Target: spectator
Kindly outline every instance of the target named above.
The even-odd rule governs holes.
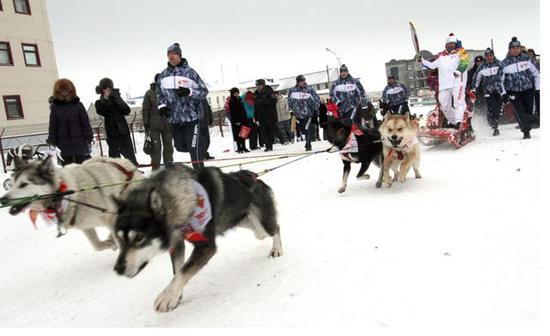
[[[276,106],[277,110],[278,122],[278,131],[277,133],[280,138],[280,142],[284,145],[288,145],[290,141],[294,142],[294,136],[291,131],[291,118],[288,103],[286,98],[281,95],[279,91],[275,91],[275,96],[277,100],[277,104]]]
[[[249,144],[250,150],[255,150],[260,148],[261,146],[258,145],[258,141],[259,129],[254,116],[254,93],[249,89],[241,96],[243,103],[251,130],[249,137]]]
[[[274,95],[273,90],[270,86],[266,84],[264,79],[258,79],[256,82],[257,89],[254,94],[255,95],[254,102],[255,120],[259,125],[260,131],[263,135],[263,139],[266,147],[264,151],[268,152],[273,150],[273,141],[277,131],[277,122],[276,99]]]
[[[74,163],[79,164],[90,158],[91,148],[91,144],[93,140],[93,134],[86,110],[76,94],[76,90],[74,85],[69,79],[59,79],[54,84],[52,100],[50,107],[50,114],[48,144],[60,148],[63,165]]]
[[[240,137],[240,133],[243,126],[248,127],[248,120],[244,106],[239,94],[239,89],[235,87],[230,90],[229,111],[231,122],[233,136],[234,140],[237,144],[237,153],[244,153],[249,152],[245,145],[245,138]]]
[[[212,110],[209,103],[207,99],[203,99],[202,103],[203,113],[203,117],[201,120],[201,132],[204,136],[205,146],[205,160],[214,160],[216,157],[211,156],[208,150],[211,142],[210,137],[209,129],[213,124],[213,115]]]
[[[312,149],[311,142],[316,139],[315,126],[312,121],[313,117],[318,113],[320,103],[320,99],[314,89],[309,87],[303,74],[296,77],[296,86],[289,90],[288,103],[297,119],[300,132],[305,135],[306,140],[305,151],[311,151]]]
[[[109,157],[118,158],[122,155],[137,167],[138,165],[135,155],[128,125],[125,116],[130,115],[130,107],[124,102],[120,96],[119,90],[115,88],[112,80],[108,78],[104,78],[100,80],[99,84],[96,88],[96,93],[101,96],[95,103],[97,114],[104,117],[104,125],[107,138],[107,142],[109,149]]]
[[[171,126],[167,118],[159,113],[156,95],[156,83],[159,77],[159,73],[155,77],[154,82],[150,84],[150,89],[145,93],[142,108],[142,115],[145,128],[150,135],[152,143],[151,160],[152,170],[156,170],[160,168],[161,158],[161,152],[165,166],[173,164],[173,146],[172,141]]]

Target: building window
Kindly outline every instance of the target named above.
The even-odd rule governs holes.
[[[221,97],[217,96],[216,97],[216,105],[219,106],[220,106],[220,103],[219,98]]]
[[[22,105],[21,103],[21,99],[19,95],[14,95],[12,96],[3,96],[3,100],[6,114],[8,120],[22,119],[24,118]]]
[[[26,66],[41,66],[39,54],[38,50],[38,46],[35,44],[22,44],[23,52]]]
[[[10,44],[7,42],[0,42],[0,66],[4,65],[8,65],[9,66],[13,65],[13,60],[11,52]]]
[[[22,14],[31,15],[31,11],[30,7],[29,0],[14,0],[14,4],[15,12],[19,14]]]
[[[207,97],[208,104],[211,105],[211,97]]]

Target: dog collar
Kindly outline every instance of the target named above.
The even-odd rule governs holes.
[[[339,151],[339,152],[343,154],[352,153],[358,153],[359,151],[358,144],[356,136],[360,136],[364,135],[363,131],[360,129],[354,124],[352,124],[352,126],[351,131],[345,146]]]
[[[408,152],[411,148],[419,142],[418,138],[416,137],[410,139],[405,145],[398,147],[398,149],[391,148],[388,154],[388,159],[392,155],[394,151],[396,152],[398,160],[402,161],[404,158],[404,153]]]
[[[39,210],[31,209],[29,212],[29,216],[33,225],[35,229],[37,229],[36,222],[39,214],[45,222],[46,222],[48,226],[56,225],[58,228],[59,233],[60,231],[60,219],[61,215],[67,211],[69,203],[66,199],[62,199],[60,200],[54,201],[52,205],[48,206],[45,210]],[[68,188],[65,182],[60,181],[59,186],[56,192],[62,193],[67,192]]]

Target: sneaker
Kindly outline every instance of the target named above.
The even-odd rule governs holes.
[[[306,147],[305,151],[308,152],[308,151],[312,151],[312,148],[310,147]]]
[[[531,138],[530,133],[529,131],[525,132],[524,133],[523,139],[529,139]]]
[[[495,136],[499,136],[500,134],[499,130],[497,129],[499,128],[494,128],[493,133],[492,135]]]
[[[247,153],[251,151],[245,148],[243,148],[243,152]]]
[[[205,159],[206,160],[213,160],[216,158],[214,157],[209,155],[211,154],[206,154]]]
[[[269,152],[274,150],[272,149],[267,148],[263,150],[265,151],[263,152]]]

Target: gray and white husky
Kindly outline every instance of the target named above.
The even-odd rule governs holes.
[[[282,255],[282,247],[273,194],[271,188],[249,171],[226,174],[213,167],[203,168],[195,171],[183,166],[172,166],[160,170],[128,192],[119,202],[119,213],[116,222],[116,234],[122,246],[114,269],[118,274],[133,277],[139,273],[154,256],[169,251],[171,256],[174,276],[170,283],[157,298],[154,304],[155,309],[160,312],[165,312],[175,309],[180,301],[184,287],[187,283],[216,253],[216,237],[235,227],[250,228],[258,239],[272,237],[273,241],[270,257],[278,257]],[[185,239],[194,247],[189,259],[185,261]]]
[[[116,249],[118,244],[113,233],[117,210],[117,203],[113,200],[113,196],[118,196],[128,188],[131,180],[142,180],[143,176],[132,163],[125,159],[102,158],[93,158],[86,161],[82,164],[71,164],[64,167],[57,167],[49,156],[46,160],[39,160],[28,162],[16,157],[15,162],[15,169],[11,177],[12,188],[0,199],[2,205],[12,205],[9,211],[10,215],[16,215],[27,209],[42,211],[51,210],[57,218],[60,227],[64,229],[76,228],[82,230],[96,250]],[[30,202],[15,202],[18,198],[55,193],[61,189],[76,190],[114,184],[121,184],[73,194],[65,197],[73,201],[47,199]],[[106,228],[112,233],[107,240],[101,241],[96,232],[95,228],[101,226]],[[90,205],[107,210],[103,212],[86,205]]]

